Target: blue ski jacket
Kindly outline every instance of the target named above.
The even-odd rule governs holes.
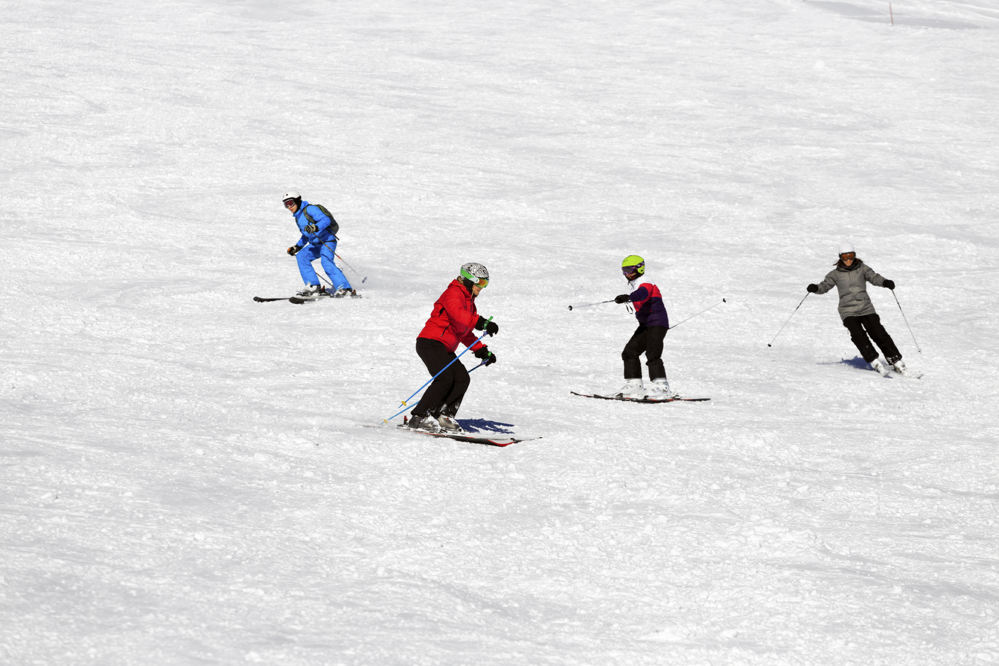
[[[295,246],[300,249],[307,244],[322,245],[331,240],[335,240],[335,235],[339,225],[317,207],[304,200],[293,215],[297,225],[302,235]],[[307,227],[314,223],[317,227],[316,231],[307,231]],[[314,222],[309,221],[310,216]]]

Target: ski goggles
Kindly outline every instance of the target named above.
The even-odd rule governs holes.
[[[622,272],[624,276],[628,276],[640,274],[640,268],[645,264],[640,264],[638,265],[622,267]]]
[[[472,286],[477,286],[481,288],[485,288],[488,285],[489,281],[488,279],[480,278],[478,282]]]
[[[843,253],[839,255],[841,259],[847,260],[849,259],[850,260],[855,259],[857,253],[853,252],[846,252],[848,253]]]

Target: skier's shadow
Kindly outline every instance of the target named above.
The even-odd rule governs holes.
[[[857,356],[850,359],[842,359],[836,362],[819,362],[818,365],[843,365],[858,369],[865,370],[871,369],[869,365],[862,357]]]
[[[459,423],[465,431],[470,433],[485,432],[505,434],[513,434],[514,425],[512,424],[482,419],[460,419]]]

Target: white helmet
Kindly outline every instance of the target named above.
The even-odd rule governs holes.
[[[282,202],[290,200],[295,200],[299,202],[301,201],[301,195],[298,191],[294,190],[287,190],[284,194],[282,198]]]
[[[855,251],[853,243],[849,241],[844,241],[840,243],[839,250],[839,255],[850,253],[855,253]]]
[[[489,277],[489,273],[485,266],[479,263],[472,262],[461,265],[460,273],[460,277],[468,281],[473,285],[479,285],[484,286],[488,283]]]

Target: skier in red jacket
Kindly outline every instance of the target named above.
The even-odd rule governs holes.
[[[459,275],[435,302],[433,312],[416,340],[416,351],[432,376],[439,373],[411,413],[409,427],[435,432],[463,432],[455,417],[470,382],[468,371],[460,362],[450,363],[456,359],[455,351],[459,342],[472,349],[474,355],[488,365],[496,362],[496,356],[483,344],[477,341],[473,330],[484,330],[490,337],[498,332],[498,325],[478,315],[474,300],[488,283],[488,270],[480,263],[466,263],[461,267]]]

